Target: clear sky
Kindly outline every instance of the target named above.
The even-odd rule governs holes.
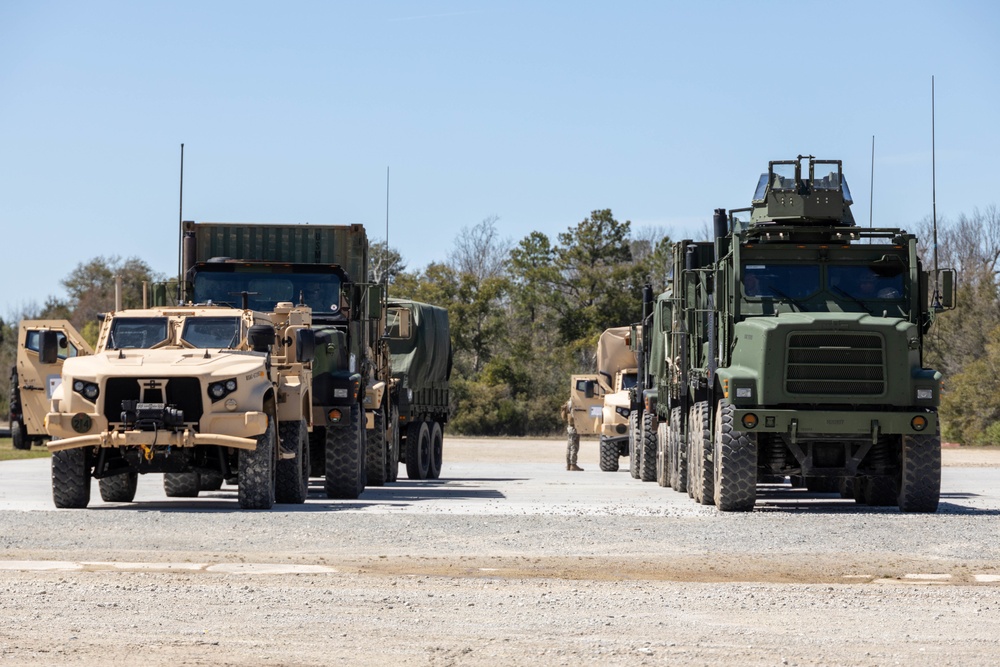
[[[0,0],[0,228],[3,232],[0,317],[64,292],[59,282],[79,263],[100,255],[138,256],[166,275],[176,273],[180,144],[185,143],[184,218],[198,221],[365,224],[372,239],[385,237],[386,169],[390,168],[389,239],[413,270],[446,258],[458,231],[495,215],[502,235],[517,241],[536,229],[553,237],[603,207],[637,227],[661,227],[674,238],[699,238],[716,207],[746,207],[767,161],[805,154],[844,160],[859,222],[869,221],[872,136],[875,141],[874,225],[911,227],[931,214],[931,76],[936,78],[937,217],[947,219],[1000,203],[1000,2],[923,1],[559,2],[440,0],[337,2]]]

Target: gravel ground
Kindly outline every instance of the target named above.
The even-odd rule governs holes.
[[[240,512],[231,486],[193,501],[164,498],[156,475],[141,479],[138,502],[124,506],[94,502],[90,510],[52,510],[46,461],[0,463],[0,665],[368,665],[399,659],[413,665],[577,664],[866,665],[963,665],[1000,664],[1000,539],[995,525],[1000,506],[1000,451],[946,449],[941,510],[935,515],[904,515],[891,508],[863,508],[835,497],[776,486],[760,487],[757,512],[722,515],[666,488],[597,470],[597,443],[585,441],[580,454],[585,473],[565,472],[561,441],[448,439],[442,481],[400,483],[367,492],[355,502],[326,500],[318,479],[305,506],[277,506],[272,512]]]

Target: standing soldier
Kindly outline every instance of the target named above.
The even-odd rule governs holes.
[[[579,448],[579,435],[575,427],[572,411],[572,401],[571,399],[561,406],[561,413],[562,419],[566,422],[568,438],[567,441],[567,471],[584,471],[577,464],[577,460]]]

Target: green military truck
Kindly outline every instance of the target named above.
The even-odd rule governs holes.
[[[666,418],[657,447],[666,483],[724,511],[747,511],[755,506],[757,481],[788,475],[814,490],[835,490],[868,506],[896,505],[905,512],[936,512],[940,491],[940,372],[923,367],[923,339],[937,311],[954,307],[956,274],[948,269],[932,275],[921,266],[915,236],[897,228],[862,228],[855,225],[850,209],[852,202],[840,161],[803,157],[772,162],[761,177],[750,208],[716,212],[714,243],[682,241],[673,247],[673,289],[658,300],[655,326],[665,346],[657,378],[659,415]]]
[[[383,285],[368,283],[369,241],[363,225],[324,225],[205,223],[185,222],[183,244],[185,293],[195,303],[216,302],[246,291],[252,303],[263,308],[285,299],[311,307],[317,338],[312,384],[314,422],[310,425],[311,472],[325,477],[325,491],[330,498],[357,498],[367,485],[380,486],[396,479],[400,461],[406,462],[409,477],[422,479],[440,474],[442,432],[448,413],[448,377],[438,372],[438,365],[450,366],[441,354],[451,348],[442,342],[448,338],[447,311],[399,303],[390,310]],[[405,346],[405,341],[393,341],[387,334],[394,326],[398,336],[401,317],[412,325],[407,334],[422,344],[433,339],[434,350],[421,352],[411,359],[403,377],[392,372],[390,344]],[[401,382],[410,378],[419,385],[419,397],[429,399],[413,411],[408,392],[400,392]],[[427,424],[427,451],[421,455],[422,431],[418,426],[413,438],[408,437],[415,422]],[[432,387],[422,385],[424,376],[433,378]],[[423,465],[410,460],[423,456]],[[411,443],[415,453],[408,457]]]
[[[443,458],[443,430],[448,420],[450,403],[449,384],[452,365],[452,353],[448,314],[445,308],[406,299],[390,299],[388,303],[388,344],[391,357],[392,384],[390,418],[398,427],[392,430],[400,435],[400,440],[392,445],[392,460],[405,462],[408,478],[413,479],[436,479],[440,477]],[[393,481],[398,466],[394,466]]]

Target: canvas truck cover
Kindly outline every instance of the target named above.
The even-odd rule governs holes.
[[[204,262],[217,257],[224,257],[241,260],[296,264],[336,264],[345,269],[353,282],[367,281],[368,241],[365,228],[361,225],[246,224],[240,223],[184,222],[185,232],[193,232],[195,247],[194,258],[196,262]]]
[[[391,356],[392,373],[394,377],[405,377],[405,385],[411,389],[447,389],[451,369],[451,349],[449,323],[447,310],[437,306],[409,300],[391,299],[388,307],[404,307],[410,310],[413,318],[411,335],[408,339],[390,338],[389,345]]]
[[[635,354],[629,347],[626,338],[631,330],[629,326],[606,329],[600,336],[597,348],[597,366],[598,372],[606,382],[610,385],[616,373],[623,369],[637,367],[637,362]]]

